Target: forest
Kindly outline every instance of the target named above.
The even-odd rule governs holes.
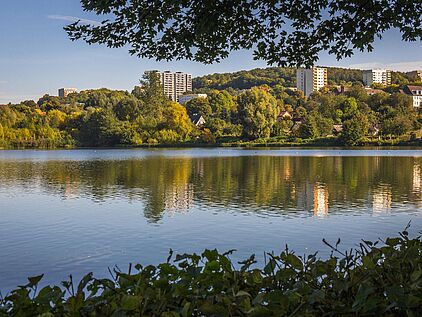
[[[288,67],[269,67],[267,68],[258,68],[246,71],[244,70],[232,73],[217,73],[194,78],[193,83],[194,89],[202,90],[203,89],[226,89],[230,88],[237,89],[249,89],[256,86],[265,85],[272,87],[279,85],[286,87],[296,87],[296,68]],[[362,83],[363,71],[359,69],[350,69],[334,67],[326,67],[328,70],[328,85],[344,85],[356,83]],[[392,85],[405,85],[418,81],[412,72],[392,72]]]
[[[148,75],[130,92],[105,89],[87,90],[62,98],[46,95],[36,101],[24,101],[19,104],[0,105],[0,148],[58,148],[171,145],[175,144],[193,145],[258,142],[295,143],[308,143],[321,138],[329,139],[340,145],[356,145],[395,140],[409,140],[419,138],[419,130],[422,126],[422,118],[418,109],[413,109],[411,97],[399,92],[404,84],[397,84],[386,87],[379,93],[370,95],[359,81],[360,71],[335,69],[329,71],[331,83],[346,83],[348,90],[341,94],[337,87],[332,85],[305,98],[302,93],[288,87],[294,85],[294,69],[269,68],[231,74],[210,75],[195,80],[194,92],[206,92],[209,97],[192,99],[184,105],[170,101],[164,96],[159,80],[152,74]],[[206,120],[204,125],[196,126],[191,119],[199,114]],[[403,74],[394,74],[394,79],[407,83],[412,79]],[[208,83],[199,88],[199,82]]]

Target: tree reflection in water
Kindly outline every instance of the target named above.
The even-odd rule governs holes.
[[[270,156],[210,157],[180,157],[174,158],[156,156],[140,159],[80,161],[0,161],[0,173],[1,187],[20,186],[25,190],[38,189],[61,196],[65,199],[88,198],[99,203],[115,198],[143,202],[145,217],[152,222],[160,221],[164,213],[187,212],[195,203],[204,207],[210,206],[237,212],[265,213],[275,215],[313,214],[318,217],[324,217],[332,213],[346,212],[355,207],[366,207],[375,214],[389,212],[395,202],[409,201],[417,208],[421,207],[421,158],[403,157],[296,157]]]

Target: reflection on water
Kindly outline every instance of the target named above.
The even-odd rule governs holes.
[[[385,213],[390,211],[392,202],[392,193],[391,188],[389,185],[385,184],[381,184],[376,188],[374,189],[373,194],[373,212],[376,213]]]
[[[202,150],[180,152],[176,151],[155,151],[105,151],[100,154],[87,151],[60,152],[60,160],[55,152],[4,152],[0,159],[0,247],[5,257],[0,257],[0,287],[10,287],[21,282],[24,276],[44,272],[50,273],[51,280],[63,278],[68,273],[80,273],[139,260],[140,254],[147,263],[164,260],[169,247],[179,251],[199,251],[205,248],[238,249],[240,259],[254,252],[278,249],[288,242],[302,252],[313,251],[321,247],[320,239],[343,237],[352,246],[367,234],[368,239],[397,232],[411,219],[415,230],[421,230],[422,216],[421,156],[376,156],[377,152],[368,152],[368,156],[354,156],[348,151],[327,152],[329,156],[308,156],[299,150],[288,156],[262,151],[240,155],[234,150],[220,150],[212,153]]]
[[[88,198],[95,203],[102,203],[112,199],[144,202],[144,216],[151,222],[158,222],[165,213],[187,212],[195,202],[205,207],[226,206],[230,211],[260,213],[276,216],[294,213],[311,214],[320,217],[327,216],[329,212],[348,212],[351,207],[365,207],[370,203],[373,213],[385,213],[390,211],[394,202],[400,203],[406,201],[415,208],[419,208],[421,200],[421,158],[405,157],[283,157],[259,156],[199,158],[192,157],[174,158],[156,156],[139,159],[91,161],[30,161],[16,162],[8,160],[0,160],[0,187],[3,191],[9,188],[20,188],[26,191],[40,190],[46,194],[60,196],[64,199]]]

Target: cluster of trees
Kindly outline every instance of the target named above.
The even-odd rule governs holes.
[[[219,73],[207,75],[200,77],[194,78],[193,85],[194,89],[202,91],[206,91],[206,89],[232,89],[236,90],[249,89],[256,86],[265,85],[272,87],[279,85],[286,87],[296,87],[296,68],[286,67],[270,67],[268,68],[259,68],[246,71],[244,70],[232,73]],[[349,69],[334,67],[328,67],[328,85],[338,85],[359,83],[363,83],[363,71],[359,69]],[[421,80],[412,72],[397,72],[392,72],[392,84],[399,86],[410,84],[417,84]]]
[[[79,93],[70,95],[65,99],[46,95],[37,102],[26,101],[19,104],[0,107],[0,147],[32,147],[101,146],[184,143],[188,142],[213,143],[223,140],[245,140],[266,139],[273,137],[294,141],[301,139],[309,140],[338,134],[341,141],[347,145],[355,145],[364,141],[366,136],[378,134],[383,137],[400,136],[421,128],[421,115],[413,108],[411,98],[398,92],[394,87],[386,87],[386,91],[370,96],[360,83],[355,83],[345,94],[339,94],[337,90],[327,88],[306,98],[299,92],[286,88],[280,82],[271,86],[266,84],[242,90],[236,90],[231,87],[225,90],[205,89],[209,97],[190,100],[184,106],[169,100],[164,95],[158,78],[150,74],[130,93],[126,91],[115,91],[104,89],[83,91]],[[206,122],[204,126],[196,127],[190,119],[195,116],[203,116]],[[334,72],[332,76],[346,80],[348,75]],[[282,118],[278,116],[285,110],[289,114]]]
[[[283,137],[291,140],[300,139],[312,139],[337,135],[344,145],[356,145],[365,141],[365,137],[373,135],[390,138],[400,136],[421,128],[422,118],[417,110],[413,107],[411,97],[397,92],[390,93],[382,92],[370,96],[361,84],[355,84],[345,93],[340,95],[336,89],[328,89],[315,93],[309,98],[304,98],[302,93],[286,89],[282,85],[277,85],[272,88],[266,85],[253,88],[231,96],[228,91],[219,91],[211,90],[209,99],[194,99],[187,104],[188,112],[201,113],[207,120],[206,126],[214,137],[235,136],[253,139],[275,137]],[[218,99],[225,107],[217,108],[214,102]],[[283,118],[279,117],[282,111],[287,111],[288,115]]]
[[[373,135],[377,135],[381,137],[401,136],[414,130],[420,129],[421,125],[421,117],[418,111],[413,106],[411,97],[400,93],[396,93],[390,94],[385,92],[369,95],[363,87],[359,85],[354,85],[349,91],[344,94],[338,94],[330,91],[326,92],[314,93],[312,97],[302,106],[297,107],[294,111],[305,119],[298,130],[298,135],[303,138],[322,136],[326,136],[332,134],[334,125],[340,126],[341,133],[340,137],[344,144],[349,145],[355,145],[361,143],[366,136]]]
[[[131,93],[123,91],[113,91],[106,89],[90,90],[70,95],[64,99],[58,97],[46,95],[37,102],[31,101],[25,101],[18,105],[0,106],[0,144],[4,147],[18,147],[33,146],[37,147],[84,146],[99,146],[130,145],[184,142],[194,137],[194,128],[184,107],[167,99],[162,92],[158,79],[152,75],[144,80],[142,87],[136,87]]]
[[[208,88],[211,89],[249,89],[256,86],[265,85],[272,87],[276,85],[281,85],[287,87],[291,87],[296,85],[296,69],[292,68],[270,67],[268,68],[259,68],[247,71],[244,70],[232,73],[223,73],[221,74],[217,73],[195,78],[193,80],[193,85],[194,89]]]

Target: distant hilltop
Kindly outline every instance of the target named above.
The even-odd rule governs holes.
[[[266,85],[273,87],[280,85],[286,87],[296,87],[297,68],[269,67],[267,68],[258,68],[250,70],[245,70],[229,73],[216,73],[193,78],[193,89],[201,89],[205,88],[218,90],[231,88],[236,89],[249,89],[255,86]],[[357,82],[364,83],[363,76],[365,71],[361,69],[351,69],[336,67],[322,67],[327,69],[328,81],[328,85],[338,85]],[[416,70],[408,72],[391,71],[391,84],[404,85],[414,82],[421,81],[422,70]]]

